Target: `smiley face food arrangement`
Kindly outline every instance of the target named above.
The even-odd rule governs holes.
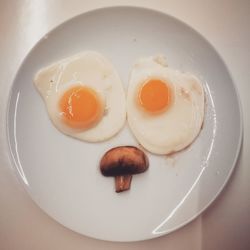
[[[150,167],[146,152],[159,155],[167,155],[181,150],[190,145],[199,134],[204,118],[204,90],[201,82],[197,77],[189,73],[183,73],[167,66],[165,57],[161,56],[142,58],[136,61],[132,68],[126,94],[119,76],[113,65],[102,55],[93,51],[85,51],[57,62],[40,70],[35,76],[34,83],[46,106],[49,117],[56,128],[63,133],[70,136],[83,141],[95,143],[107,140],[114,136],[125,126],[127,118],[129,128],[143,150],[129,145],[112,148],[105,153],[99,163],[100,171],[104,176],[115,177],[115,189],[118,193],[130,189],[132,175],[145,172]]]

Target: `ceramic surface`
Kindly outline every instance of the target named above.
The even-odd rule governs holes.
[[[242,133],[242,121],[240,108],[236,91],[229,73],[220,57],[210,44],[194,30],[171,16],[147,9],[127,7],[116,7],[92,11],[76,17],[64,23],[45,36],[31,51],[22,64],[14,81],[9,103],[7,128],[9,137],[10,153],[13,159],[13,164],[26,189],[34,201],[48,214],[61,224],[79,233],[96,238],[115,241],[133,241],[157,237],[170,232],[189,222],[202,212],[218,195],[227,181],[233,169],[239,152]],[[131,191],[118,194],[114,192],[114,180],[101,175],[98,168],[99,161],[106,150],[119,145],[139,145],[128,129],[127,124],[117,136],[103,143],[85,143],[66,136],[58,131],[49,120],[45,106],[33,84],[33,77],[39,68],[83,50],[96,50],[110,59],[120,74],[126,90],[130,68],[138,57],[154,55],[160,53],[166,55],[169,65],[177,69],[194,73],[202,80],[206,94],[206,106],[204,126],[199,136],[193,144],[185,150],[169,157],[156,156],[148,153],[150,164],[149,170],[144,174],[133,177]]]

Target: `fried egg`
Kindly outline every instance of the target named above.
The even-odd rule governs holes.
[[[87,51],[64,59],[42,69],[35,75],[34,84],[41,95],[46,105],[49,116],[55,127],[65,134],[84,141],[93,142],[103,141],[112,137],[123,127],[126,119],[126,106],[125,95],[122,83],[114,67],[105,57],[98,53],[93,51]]]
[[[200,132],[204,117],[204,90],[202,84],[198,78],[192,74],[188,73],[183,73],[167,66],[166,59],[162,56],[157,56],[139,59],[133,66],[129,82],[127,98],[127,110],[128,122],[132,132],[141,145],[147,150],[155,154],[167,154],[178,151],[183,149],[192,143]]]

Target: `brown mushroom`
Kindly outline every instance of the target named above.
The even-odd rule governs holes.
[[[148,161],[147,157],[144,152],[137,148],[132,146],[122,146],[113,148],[106,152],[102,158],[100,163],[100,167],[101,173],[105,176],[110,176],[115,177],[115,184],[116,192],[121,192],[130,189],[131,179],[132,181],[132,175],[142,173],[148,169]]]

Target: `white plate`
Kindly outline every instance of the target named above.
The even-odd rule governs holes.
[[[209,43],[195,31],[183,23],[170,16],[151,10],[128,7],[115,7],[102,9],[83,14],[64,23],[52,31],[42,39],[27,56],[18,72],[13,85],[8,112],[7,125],[10,149],[13,160],[13,164],[25,187],[34,201],[48,214],[63,225],[79,233],[96,238],[115,241],[133,241],[153,238],[170,232],[186,224],[202,212],[219,194],[232,173],[240,149],[242,134],[242,120],[240,106],[235,88],[228,71],[220,57]],[[164,53],[170,66],[185,71],[192,72],[202,79],[206,93],[206,113],[204,126],[198,138],[188,149],[171,157],[150,156],[150,168],[146,173],[133,177],[131,191],[118,194],[114,192],[114,180],[101,175],[98,168],[99,160],[105,151],[117,145],[138,145],[126,127],[116,137],[103,143],[88,144],[66,136],[59,132],[50,122],[43,102],[32,82],[34,75],[40,68],[64,57],[68,56],[83,50],[96,50],[111,60],[123,79],[125,88],[132,63],[139,57]]]

